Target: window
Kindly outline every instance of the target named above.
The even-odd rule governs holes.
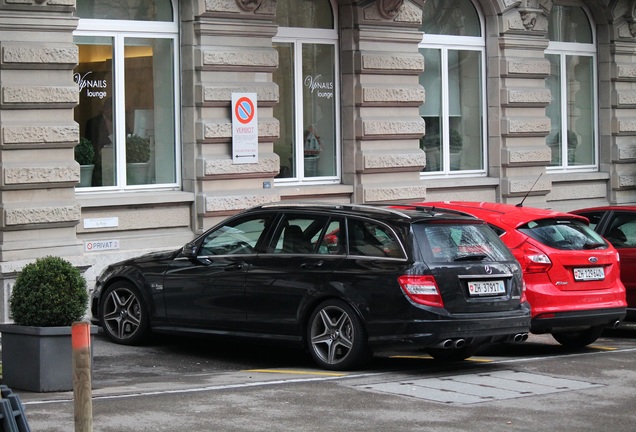
[[[426,123],[425,134],[420,145],[426,153],[426,165],[422,175],[486,175],[486,130],[484,89],[485,85],[485,44],[480,16],[470,0],[429,0],[424,4],[422,30],[424,34],[419,52],[424,56],[425,70],[419,80],[426,92],[425,102],[420,108],[420,114]]]
[[[337,32],[335,26],[334,10],[329,0],[307,0],[300,2],[293,0],[278,0],[277,5],[277,21],[280,27],[273,44],[279,55],[279,66],[273,77],[274,81],[279,87],[280,101],[274,109],[274,115],[280,123],[280,137],[274,144],[274,151],[280,156],[280,172],[276,179],[276,184],[302,183],[307,182],[334,183],[339,182],[340,168],[340,156],[338,106]]]
[[[272,241],[272,253],[295,254],[309,254],[316,253],[316,246],[321,243],[321,239],[325,232],[325,227],[329,218],[325,216],[287,215],[279,227]],[[326,253],[326,251],[318,252],[319,253]]]
[[[553,125],[546,142],[553,152],[548,170],[595,170],[597,166],[597,136],[596,51],[592,24],[585,10],[581,7],[554,5],[550,13],[549,30],[550,41],[546,56],[551,65],[551,73],[546,83],[551,92],[552,101],[545,110]]]
[[[349,255],[377,257],[405,258],[404,252],[394,233],[387,227],[381,226],[372,222],[353,219],[348,219],[348,235]]]
[[[255,253],[259,241],[263,237],[269,222],[269,217],[257,216],[250,216],[231,221],[217,229],[211,232],[203,239],[198,256],[230,255],[251,254]]]
[[[177,52],[178,42],[178,29],[175,11],[170,0],[134,0],[124,3],[107,0],[77,0],[77,13],[80,19],[73,39],[79,48],[79,62],[73,73],[80,92],[79,104],[75,110],[75,120],[79,125],[81,138],[90,141],[93,148],[93,169],[87,183],[82,182],[80,187],[120,190],[156,187],[177,187],[179,167],[178,86]]]

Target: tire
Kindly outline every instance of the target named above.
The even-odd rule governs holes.
[[[582,348],[596,341],[601,335],[604,329],[604,326],[597,326],[578,331],[552,333],[553,338],[562,345],[569,348]]]
[[[368,347],[368,336],[360,320],[354,310],[344,302],[336,299],[330,299],[320,304],[312,313],[309,320],[307,330],[307,341],[309,351],[314,361],[322,368],[330,370],[349,370],[357,368],[370,359],[371,353]]]
[[[451,349],[437,348],[430,348],[426,349],[427,353],[436,360],[442,362],[457,362],[462,361],[472,356],[479,348],[479,346],[463,346],[465,347]]]
[[[148,315],[146,306],[142,297],[138,289],[129,283],[118,282],[109,287],[104,292],[100,304],[100,319],[101,325],[108,337],[115,342],[124,345],[138,345],[149,333]]]

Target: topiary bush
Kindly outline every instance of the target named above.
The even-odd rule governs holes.
[[[47,256],[25,266],[18,275],[10,297],[10,308],[14,322],[19,325],[28,326],[50,327],[55,326],[69,326],[74,322],[81,320],[85,316],[88,300],[88,294],[86,288],[86,282],[80,271],[69,262],[59,257]]]
[[[94,157],[95,155],[93,146],[90,140],[81,136],[79,144],[75,146],[74,152],[74,156],[76,161],[81,165],[90,165],[94,164]]]
[[[135,134],[131,134],[127,136],[126,143],[126,163],[141,163],[148,162],[150,155],[150,142],[148,138],[145,138]]]

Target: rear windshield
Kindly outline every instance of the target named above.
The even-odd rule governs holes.
[[[529,222],[518,230],[543,244],[552,248],[564,250],[581,250],[602,248],[606,248],[607,244],[598,234],[585,224],[579,221],[571,220],[546,219]]]
[[[420,247],[425,260],[435,262],[484,261],[514,261],[514,258],[493,230],[485,224],[460,224],[438,223],[428,223],[424,224],[415,224],[413,228],[415,237]]]

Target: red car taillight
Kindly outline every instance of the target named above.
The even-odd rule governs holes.
[[[434,276],[417,276],[403,275],[398,278],[401,287],[407,296],[413,301],[420,304],[436,307],[444,307],[443,301],[435,280]]]
[[[522,271],[525,273],[536,273],[547,272],[552,265],[552,263],[548,256],[538,249],[528,243],[524,243],[515,251],[513,251],[522,266]]]

